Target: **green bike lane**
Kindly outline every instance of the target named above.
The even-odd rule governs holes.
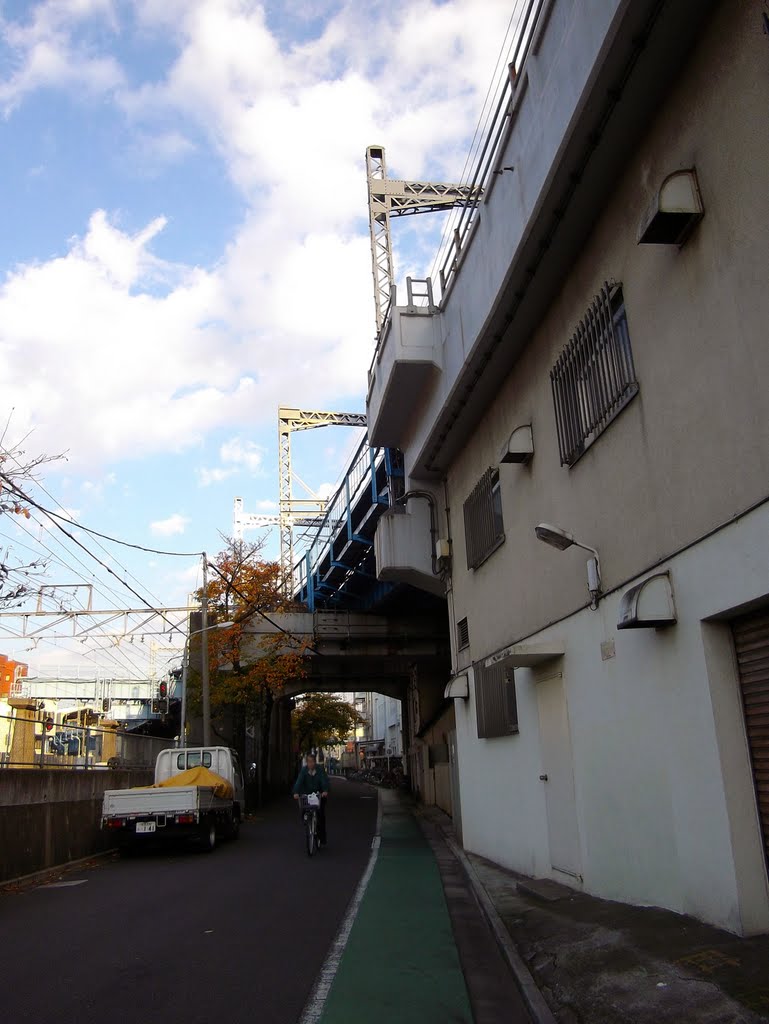
[[[378,853],[351,928],[319,1020],[320,1024],[344,1024],[364,1018],[367,1024],[432,1024],[473,1024],[473,1015],[438,866],[431,848],[410,810],[392,792],[380,792],[381,825]]]

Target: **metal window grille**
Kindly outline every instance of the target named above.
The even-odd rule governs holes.
[[[459,650],[466,649],[469,645],[469,630],[468,619],[465,617],[457,622],[457,645]]]
[[[464,516],[467,562],[468,569],[478,567],[505,539],[498,471],[489,469],[480,480],[463,505]]]
[[[589,446],[638,392],[622,289],[605,283],[558,359],[550,374],[555,408],[561,465],[572,466]]]
[[[473,666],[474,672],[477,730],[478,738],[493,738],[515,734],[518,730],[517,704],[513,671],[500,663],[487,668],[481,660]]]

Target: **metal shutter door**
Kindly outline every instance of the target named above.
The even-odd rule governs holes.
[[[769,866],[769,611],[764,611],[737,619],[732,624],[739,674],[747,736],[754,779],[757,803],[766,859]]]

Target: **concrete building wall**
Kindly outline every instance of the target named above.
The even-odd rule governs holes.
[[[738,514],[769,497],[769,349],[766,344],[769,294],[762,282],[769,253],[763,225],[769,217],[769,194],[758,179],[769,158],[764,96],[769,76],[755,5],[721,5],[695,54],[634,156],[545,319],[447,475],[454,541],[453,618],[468,617],[471,642],[466,661],[476,661],[521,638],[558,641],[566,657],[539,670],[516,670],[520,734],[507,739],[478,740],[473,699],[456,705],[462,768],[462,814],[466,846],[527,874],[560,876],[551,861],[537,680],[560,672],[572,743],[578,855],[573,882],[607,898],[666,906],[744,933],[769,928],[769,903],[729,630],[707,622],[769,594],[769,566],[764,539],[769,517],[766,507],[708,537]],[[604,280],[622,282],[640,393],[571,469],[560,468],[549,371]],[[671,570],[680,618],[676,627],[616,634],[620,592],[603,599],[597,612],[579,609],[588,601],[584,551],[555,551],[534,539],[535,524],[554,522],[600,550],[604,589],[622,587],[660,561]],[[535,455],[530,466],[500,466],[505,542],[477,571],[466,571],[461,505],[486,467],[497,465],[499,448],[519,423],[533,424]],[[695,165],[706,206],[705,217],[685,247],[636,246],[636,230],[653,192],[669,172]],[[601,644],[614,643],[616,656],[603,661]]]
[[[411,487],[430,488],[449,518],[438,526],[453,537],[450,624],[468,618],[470,646],[455,654],[454,671],[468,670],[469,699],[455,701],[463,836],[466,847],[525,874],[557,877],[606,898],[665,906],[745,934],[769,928],[769,899],[728,618],[753,603],[769,600],[769,564],[765,541],[769,518],[769,349],[766,344],[769,195],[763,180],[769,157],[766,99],[769,72],[759,3],[705,5],[701,37],[626,162],[595,202],[600,212],[530,333],[513,321],[502,342],[519,353],[509,372],[484,383],[482,365],[465,394],[468,409],[484,386],[491,395],[449,458],[444,481],[428,474],[431,455],[455,427],[441,424],[500,303],[515,301],[505,290],[527,232],[536,230],[537,207],[602,61],[610,61],[614,30],[633,5],[556,0],[530,67],[530,82],[501,160],[516,171],[498,178],[479,216],[473,239],[440,313],[441,367],[401,440]],[[549,372],[605,280],[622,284],[639,393],[570,469],[561,468]],[[515,672],[519,732],[511,737],[478,739],[473,664],[523,639],[565,651],[563,657]],[[462,505],[486,469],[498,466],[501,447],[517,425],[532,424],[535,453],[530,465],[499,465],[505,542],[476,570],[467,570]],[[684,247],[635,244],[640,220],[667,174],[695,166],[706,214]],[[616,631],[622,593],[656,566],[670,571],[679,622],[665,630]],[[535,539],[534,526],[541,521],[557,524],[600,550],[604,596],[595,612],[588,607],[585,551],[554,551]],[[568,774],[566,789],[552,783]]]
[[[769,476],[769,411],[765,384],[769,371],[765,324],[769,323],[769,291],[762,285],[769,249],[762,225],[769,222],[769,191],[761,185],[759,169],[769,163],[769,144],[760,68],[767,86],[766,44],[748,3],[736,10],[725,3],[630,165],[550,311],[450,471],[449,486],[453,516],[455,617],[469,616],[474,651],[488,651],[572,611],[586,600],[583,554],[560,554],[535,541],[532,528],[541,521],[558,523],[600,550],[605,587],[612,587],[721,524],[766,496]],[[560,466],[549,372],[602,283],[613,279],[622,284],[640,393],[570,470]],[[500,466],[506,543],[475,573],[466,573],[461,506],[484,470],[498,463],[499,450],[517,424],[529,422],[533,425],[535,456],[529,467]],[[636,245],[637,225],[654,191],[671,170],[696,165],[706,208],[705,217],[684,248]],[[488,596],[506,592],[505,603]],[[526,586],[509,586],[512,577]]]

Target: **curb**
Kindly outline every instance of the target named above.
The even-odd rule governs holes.
[[[435,822],[446,844],[461,865],[471,885],[474,895],[493,934],[498,946],[510,969],[534,1024],[558,1024],[557,1020],[514,944],[502,920],[467,856],[464,851],[439,823]],[[415,808],[415,813],[424,821],[431,820],[423,812],[421,808]]]
[[[102,851],[67,862],[52,866],[24,875],[0,881],[0,893],[5,888],[10,886],[42,879],[51,874],[71,869],[83,864],[112,855],[117,852],[117,848],[110,849]]]

